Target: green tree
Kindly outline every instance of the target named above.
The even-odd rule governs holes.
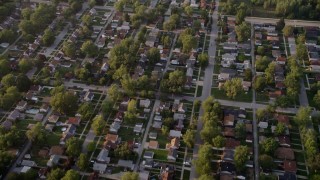
[[[280,122],[281,123],[278,123],[275,129],[275,134],[278,135],[284,135],[285,134],[286,128],[285,124]]]
[[[271,62],[265,70],[265,75],[266,83],[270,84],[274,83],[274,77],[276,64],[275,62]]]
[[[212,142],[212,139],[219,135],[221,131],[221,128],[218,126],[208,125],[208,123],[205,123],[205,125],[201,131],[200,133],[201,139],[203,139],[205,142],[210,143]]]
[[[208,54],[207,54],[202,53],[198,55],[198,60],[201,67],[204,68],[208,66],[209,62],[209,58]]]
[[[294,30],[294,27],[290,26],[285,26],[282,30],[282,31],[285,37],[286,36],[287,37],[292,35]]]
[[[168,73],[164,75],[164,79],[161,82],[161,90],[165,92],[174,93],[181,93],[185,84],[185,75],[182,71],[178,70],[175,70],[175,71]]]
[[[258,54],[262,56],[265,54],[265,50],[264,46],[258,46],[257,51]]]
[[[0,42],[14,43],[13,42],[15,41],[16,37],[15,33],[10,29],[3,29],[0,33]]]
[[[220,135],[219,135],[212,139],[214,147],[219,148],[220,148],[224,147],[226,142],[225,138]]]
[[[73,157],[78,157],[80,155],[81,151],[81,143],[79,139],[75,137],[72,137],[66,141],[66,150],[67,154]]]
[[[135,172],[125,172],[121,178],[121,180],[138,180],[139,178],[139,174]]]
[[[266,81],[265,77],[261,76],[257,76],[254,81],[253,86],[253,88],[257,91],[263,91],[266,86]]]
[[[87,146],[87,150],[89,153],[94,151],[96,149],[96,145],[95,142],[90,142]]]
[[[191,17],[193,14],[193,8],[190,6],[186,6],[184,9],[185,14],[189,17]]]
[[[73,58],[75,56],[76,52],[76,47],[74,43],[70,42],[66,42],[62,44],[64,45],[63,46],[62,49],[64,53],[67,57]]]
[[[88,158],[86,154],[82,153],[81,153],[77,162],[77,166],[81,169],[79,170],[85,171],[87,169],[88,165]]]
[[[228,80],[224,83],[223,87],[226,92],[227,97],[234,99],[236,98],[234,97],[236,97],[238,93],[242,91],[242,80],[239,78],[232,78],[234,79]]]
[[[243,171],[245,168],[245,163],[247,162],[249,153],[248,152],[248,147],[246,146],[237,146],[235,150],[234,156],[234,160],[237,171]]]
[[[154,47],[150,49],[149,49],[147,53],[147,57],[150,63],[153,64],[154,64],[160,61],[161,56],[160,55],[159,49],[158,48],[154,48]]]
[[[86,102],[82,104],[81,103],[80,107],[79,107],[77,112],[80,114],[81,114],[81,118],[85,120],[89,120],[92,115],[94,110],[92,104],[90,102]]]
[[[310,122],[311,124],[311,109],[312,108],[308,107],[301,106],[298,110],[298,111],[295,116],[294,119],[295,122],[300,126],[305,126],[309,124]]]
[[[0,151],[0,171],[3,172],[4,172],[6,168],[13,158],[8,152],[4,151]]]
[[[130,147],[129,146],[127,142],[125,142],[125,143],[118,146],[114,151],[115,156],[121,159],[129,159],[129,157],[131,153]]]
[[[31,129],[26,132],[26,135],[28,139],[34,143],[39,144],[45,142],[46,137],[46,133],[44,129],[43,128],[42,124],[39,122],[35,124]]]
[[[243,140],[246,138],[246,127],[244,123],[237,123],[235,129],[235,134],[236,138]]]
[[[55,35],[54,32],[49,29],[46,29],[44,32],[44,34],[41,40],[42,40],[42,43],[46,46],[50,46],[54,43],[55,39]]]
[[[104,118],[105,117],[106,117],[112,112],[114,103],[112,100],[108,99],[107,99],[103,101],[101,106],[101,110]]]
[[[91,57],[93,57],[97,55],[98,55],[98,47],[90,40],[88,40],[84,42],[81,47],[80,50],[87,55]]]
[[[61,113],[64,113],[69,114],[73,112],[77,109],[78,99],[73,93],[69,92],[59,92],[51,97],[50,104],[53,108],[54,109]]]
[[[256,60],[256,64],[255,66],[257,71],[262,72],[266,71],[265,70],[271,62],[267,56],[264,56]]]
[[[196,180],[215,180],[215,179],[212,175],[208,174],[203,174]]]
[[[194,146],[196,131],[194,130],[188,129],[184,135],[182,136],[183,138],[183,140],[186,144],[188,148],[192,148]]]
[[[81,19],[83,24],[87,26],[91,26],[92,22],[92,16],[88,14],[87,14],[83,16],[82,17]]]
[[[163,125],[161,129],[162,134],[166,136],[169,134],[169,127]]]
[[[108,94],[108,98],[109,98],[114,102],[115,102],[119,99],[121,99],[122,95],[121,90],[119,86],[115,84],[112,84],[109,88],[107,94]]]
[[[95,134],[97,135],[101,135],[103,132],[104,128],[106,124],[106,123],[101,115],[96,116],[93,120],[93,122],[91,126],[93,129]]]
[[[189,34],[182,37],[184,38],[181,39],[182,45],[182,49],[184,53],[188,53],[193,49],[191,48],[195,48],[196,42],[196,41],[195,37]]]
[[[314,94],[313,101],[318,109],[320,109],[320,91],[319,89],[315,95]]]
[[[261,151],[266,154],[272,155],[278,146],[278,142],[273,138],[266,138],[261,144]]]
[[[71,180],[80,179],[80,176],[78,172],[72,169],[70,170],[68,170],[65,175],[61,180]]]
[[[249,68],[248,68],[244,70],[244,80],[247,81],[251,81],[252,79],[252,70]]]
[[[24,58],[20,60],[18,66],[19,68],[22,73],[26,73],[30,70],[32,69],[33,65],[33,63],[31,62],[32,61]]]
[[[78,68],[74,70],[74,73],[77,78],[83,80],[87,80],[89,77],[90,73],[88,69],[84,68]]]
[[[64,172],[63,170],[59,168],[54,168],[56,169],[53,169],[50,171],[51,172],[47,174],[47,179],[50,180],[59,180],[64,176]]]
[[[96,4],[96,0],[90,0],[89,3],[90,8],[93,8]]]
[[[16,85],[15,84],[15,80],[16,80],[13,74],[8,74],[6,75],[2,78],[1,83],[4,87],[8,88],[8,87]]]
[[[162,41],[161,41],[165,48],[167,48],[171,45],[171,41],[170,36],[166,35],[162,36]]]
[[[9,73],[10,71],[10,65],[8,61],[8,60],[0,58],[0,78]]]
[[[210,174],[212,171],[212,165],[211,161],[213,158],[213,154],[211,145],[207,144],[203,144],[205,145],[200,146],[198,154],[198,159],[194,160],[194,162],[193,164],[195,165],[196,171],[198,174]]]
[[[201,29],[202,25],[201,27],[201,21],[200,20],[196,20],[194,21],[193,22],[193,29],[197,32]]]
[[[251,28],[249,24],[245,22],[243,22],[239,25],[237,25],[235,29],[237,36],[238,41],[241,42],[247,41],[250,38],[251,34]]]
[[[263,154],[259,156],[259,163],[262,169],[273,169],[274,165],[274,162],[272,157],[268,155],[264,154]]]

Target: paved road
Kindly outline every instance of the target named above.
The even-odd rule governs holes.
[[[217,25],[218,17],[218,13],[217,15],[219,5],[219,1],[216,1],[216,10],[214,11],[212,15],[213,21],[210,36],[210,42],[208,51],[209,59],[209,64],[205,70],[205,75],[203,80],[203,84],[202,95],[200,98],[201,101],[204,101],[207,97],[211,96],[212,81],[212,77],[214,68],[214,61],[216,50],[216,44],[215,40],[218,36],[218,29]],[[203,114],[203,112],[202,107],[200,110],[198,123],[197,124],[197,130],[195,143],[193,151],[193,159],[197,159],[198,155],[199,146],[203,143],[200,136],[200,132],[202,129],[203,125],[200,119],[200,118]],[[198,175],[195,170],[195,166],[192,166],[191,169],[190,178],[191,180],[195,179],[199,176]]]
[[[70,26],[69,22],[60,33],[54,38],[56,38],[53,44],[49,47],[47,47],[43,54],[47,57],[49,57],[53,51],[55,51],[60,42],[64,39],[65,36],[68,32]]]
[[[285,19],[285,24],[287,25],[303,27],[306,26],[315,26],[320,27],[320,21],[311,21],[299,20],[289,19]],[[245,18],[246,21],[252,23],[258,24],[269,23],[273,24],[277,23],[280,19],[274,18],[269,18],[255,17],[251,17],[249,16]],[[236,16],[226,15],[232,19]]]
[[[254,142],[253,140],[254,150],[254,170],[255,180],[259,180],[259,156],[258,131],[256,115],[256,107],[257,109],[256,102],[256,93],[254,89],[252,89],[253,93],[252,106],[253,104],[253,136]],[[254,38],[251,38],[251,50],[252,66],[251,70],[254,78],[256,74],[255,65],[255,53],[254,55],[255,49],[255,42]],[[252,22],[251,24],[251,37],[255,36],[254,35],[254,30]]]
[[[139,168],[139,164],[141,160],[143,149],[144,151],[145,144],[148,136],[149,130],[152,124],[154,115],[156,109],[160,104],[160,100],[156,100],[153,107],[152,112],[149,118],[148,125],[147,123],[146,129],[144,133],[143,139],[139,148],[138,153],[138,160],[135,162],[137,162],[134,168],[134,171],[137,171]]]

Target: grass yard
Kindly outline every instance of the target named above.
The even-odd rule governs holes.
[[[184,170],[183,176],[183,180],[189,180],[190,178],[190,171],[186,170]]]
[[[232,99],[227,97],[225,92],[224,90],[220,90],[217,88],[212,88],[211,94],[217,99],[231,100],[235,101],[248,102],[252,102],[252,91],[246,92],[242,92],[238,94],[235,98],[236,99]]]
[[[166,161],[167,159],[167,154],[168,154],[167,150],[149,150],[153,152],[154,152],[154,159],[163,160],[161,161]]]
[[[122,141],[126,141],[135,139],[140,138],[140,136],[133,132],[133,128],[121,127],[118,132],[119,138],[120,136]]]

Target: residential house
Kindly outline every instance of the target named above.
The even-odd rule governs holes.
[[[181,119],[179,119],[178,122],[175,127],[175,130],[180,131],[183,129],[184,125],[183,120]]]
[[[150,151],[145,151],[143,157],[145,159],[153,159],[154,156],[154,152]]]
[[[148,148],[151,149],[158,149],[159,148],[159,144],[158,141],[151,140],[148,144]]]
[[[227,150],[224,150],[222,156],[221,155],[221,160],[226,161],[232,161],[230,162],[234,161],[234,151],[229,149],[225,149]]]
[[[171,147],[168,151],[168,153],[167,157],[168,161],[175,162],[178,156],[178,153],[176,149],[171,149]]]
[[[143,123],[137,123],[136,125],[135,123],[134,130],[133,128],[134,133],[141,133],[143,128]]]
[[[297,165],[296,161],[286,160],[284,160],[283,165],[283,170],[286,172],[294,173],[294,175],[297,171]]]
[[[12,121],[11,121],[7,119],[8,120],[3,121],[1,124],[2,127],[6,130],[10,130],[13,124],[12,125]]]
[[[44,115],[40,113],[38,113],[34,116],[34,120],[38,121],[42,121],[44,117]]]
[[[169,137],[174,138],[176,137],[179,138],[182,136],[181,131],[171,130],[170,129],[169,136]]]
[[[48,122],[53,123],[57,123],[60,117],[57,115],[53,114],[49,116],[48,121]]]
[[[139,103],[139,107],[144,108],[149,108],[150,107],[151,101],[148,99],[140,99]]]
[[[288,59],[284,56],[278,56],[276,59],[276,63],[281,65],[285,65],[287,60]]]
[[[294,160],[295,158],[294,152],[291,148],[279,147],[278,147],[275,152],[275,157],[279,159]]]
[[[277,114],[276,113],[275,118],[278,122],[278,123],[282,123],[286,125],[287,126],[291,125],[290,124],[289,120],[289,116],[287,115],[281,114]]]
[[[225,126],[223,133],[224,136],[229,137],[235,137],[235,129],[234,128],[226,127]]]
[[[103,148],[102,148],[98,155],[96,159],[98,161],[96,162],[103,163],[109,163],[110,161],[110,157],[108,157],[109,153],[109,151],[107,149]]]
[[[174,113],[173,119],[176,121],[180,120],[184,120],[186,117],[186,115],[181,113]]]
[[[170,148],[174,149],[178,149],[180,146],[180,139],[176,137],[174,138],[172,138],[169,144],[168,142],[166,145],[166,149],[170,149]]]
[[[117,122],[121,123],[122,122],[124,117],[124,113],[122,112],[117,112],[117,114],[115,116],[114,121]]]
[[[61,146],[59,145],[55,145],[57,146],[52,146],[49,151],[49,155],[63,155],[64,151],[64,148]]]
[[[69,117],[66,123],[66,124],[70,124],[74,125],[79,126],[81,121],[81,117],[77,116],[78,117]]]
[[[117,134],[119,129],[120,129],[121,126],[120,123],[121,122],[115,121],[110,125],[109,131],[110,133],[114,133]]]
[[[32,85],[29,90],[30,91],[34,94],[38,94],[41,93],[41,92],[43,88],[39,85]]]
[[[242,87],[244,91],[249,91],[252,85],[252,83],[248,81],[242,81]]]
[[[133,170],[134,166],[134,165],[133,161],[129,160],[120,160],[122,159],[119,160],[117,165],[120,167],[129,168],[127,169]]]
[[[223,125],[225,126],[229,126],[233,127],[234,126],[235,116],[230,114],[231,115],[228,115],[224,116]]]
[[[88,101],[86,102],[91,101],[92,101],[94,97],[94,93],[89,90],[88,92],[87,90],[84,96],[84,101]]]
[[[240,145],[240,141],[236,140],[233,138],[226,138],[225,148],[228,149],[234,149],[238,146]]]
[[[223,174],[234,174],[236,170],[235,166],[234,164],[230,162],[226,162],[222,161],[221,163],[220,161],[220,173]]]
[[[47,113],[50,107],[49,106],[47,103],[43,103],[40,108],[39,111],[43,113]]]
[[[287,172],[286,172],[282,175],[278,175],[278,180],[297,180],[297,176],[295,173]]]
[[[11,112],[7,118],[8,120],[15,121],[23,116],[21,114],[18,110],[15,110],[11,111]]]
[[[17,105],[15,109],[20,111],[21,112],[25,111],[27,106],[27,102],[22,100],[17,104]]]
[[[105,138],[104,147],[108,149],[112,148],[112,149],[116,148],[117,144],[118,146],[119,140],[119,136],[117,135],[111,134],[107,134]]]
[[[281,135],[283,136],[278,136],[277,139],[279,143],[280,146],[287,147],[291,147],[291,144],[290,137],[285,135]]]
[[[218,80],[221,81],[225,81],[230,79],[234,77],[236,74],[237,73],[236,70],[232,69],[222,68],[220,70],[220,74],[218,76]]]
[[[149,139],[157,139],[157,132],[150,132],[149,135]]]
[[[152,128],[159,130],[162,128],[162,122],[160,121],[153,121]]]
[[[68,128],[62,133],[62,138],[60,140],[60,144],[63,145],[65,144],[67,140],[74,136],[74,135],[76,131],[76,126],[72,124],[70,124],[66,127]]]
[[[107,164],[104,164],[96,162],[93,164],[93,168],[91,168],[95,171],[101,173],[99,174],[104,174],[107,168]]]

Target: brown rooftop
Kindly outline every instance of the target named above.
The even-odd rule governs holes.
[[[293,160],[295,159],[294,151],[290,148],[278,147],[280,148],[277,148],[275,152],[275,156],[280,159]]]

